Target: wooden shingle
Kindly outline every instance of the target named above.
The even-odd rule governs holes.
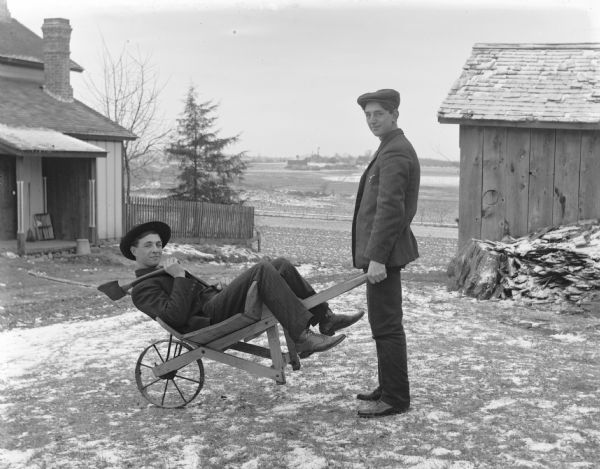
[[[572,127],[593,129],[600,128],[600,43],[578,43],[574,44],[475,44],[459,78],[454,84],[438,111],[438,122],[443,123],[454,123],[474,125],[493,125],[566,128]]]

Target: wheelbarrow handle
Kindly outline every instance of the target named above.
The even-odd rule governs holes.
[[[328,288],[312,296],[302,300],[303,305],[308,309],[310,309],[339,295],[357,287],[358,286],[366,282],[368,274],[364,273]]]

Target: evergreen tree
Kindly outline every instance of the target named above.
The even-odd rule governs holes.
[[[166,150],[170,158],[179,161],[181,171],[178,176],[179,184],[172,192],[175,198],[226,204],[244,203],[239,199],[239,195],[232,185],[236,178],[241,178],[248,164],[243,160],[244,152],[228,155],[223,152],[226,147],[238,141],[240,137],[218,138],[218,131],[212,130],[217,118],[214,114],[219,106],[211,101],[201,102],[197,101],[195,88],[191,85],[185,101],[185,107],[181,117],[177,121],[178,125],[175,139]]]

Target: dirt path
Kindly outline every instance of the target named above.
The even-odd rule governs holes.
[[[256,225],[259,227],[279,227],[283,226],[307,229],[325,229],[333,231],[351,232],[351,220],[324,220],[295,217],[289,217],[267,216],[256,216]],[[418,238],[427,237],[454,239],[458,239],[458,229],[454,226],[441,226],[429,224],[427,225],[414,223],[412,226],[413,231]]]

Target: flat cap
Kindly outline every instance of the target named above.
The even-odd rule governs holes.
[[[135,258],[131,252],[130,248],[139,236],[147,232],[156,232],[159,236],[162,242],[163,247],[167,244],[171,236],[171,228],[166,224],[159,221],[153,221],[145,223],[133,227],[121,240],[120,245],[120,251],[127,259],[135,260]]]
[[[387,109],[398,109],[400,102],[400,93],[393,89],[381,89],[374,92],[365,93],[358,97],[357,102],[363,110],[368,102],[378,102],[382,104]]]

